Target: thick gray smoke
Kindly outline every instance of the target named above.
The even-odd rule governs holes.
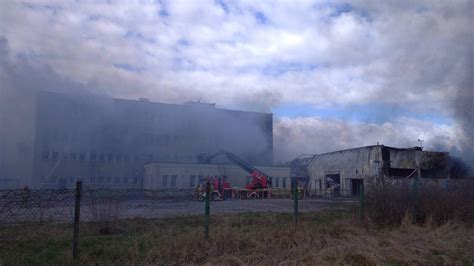
[[[454,111],[455,117],[462,129],[463,135],[459,137],[462,138],[462,149],[459,153],[460,158],[467,166],[470,170],[470,174],[474,177],[474,33],[470,39],[470,45],[469,52],[466,57],[466,66],[464,74],[464,77],[457,88],[456,95],[452,104]]]

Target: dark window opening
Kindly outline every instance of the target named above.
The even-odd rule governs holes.
[[[59,153],[57,152],[53,152],[52,155],[52,159],[54,159],[54,160],[58,159]]]
[[[95,152],[91,152],[90,159],[91,161],[95,161],[97,158],[97,153]]]
[[[359,196],[360,194],[360,186],[363,185],[363,179],[351,179],[351,195],[354,196]]]
[[[105,154],[104,153],[100,153],[99,155],[99,159],[100,161],[104,161],[105,159]]]
[[[415,169],[410,169],[394,168],[390,168],[390,176],[394,178],[403,178],[412,177],[410,178],[416,177],[416,173],[414,173]]]
[[[80,161],[84,161],[85,159],[85,154],[86,153],[83,152],[79,153],[79,159]]]
[[[46,151],[44,152],[43,153],[42,158],[45,160],[49,159],[49,153],[50,152]]]
[[[112,161],[113,159],[113,155],[114,154],[111,153],[107,154],[107,159],[108,161]]]
[[[70,159],[73,160],[77,160],[77,153],[73,152],[70,154]]]

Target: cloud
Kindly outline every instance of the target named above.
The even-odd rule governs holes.
[[[276,138],[299,136],[301,144],[316,138],[307,131],[333,136],[324,130],[325,126],[341,131],[327,149],[341,148],[340,142],[355,146],[366,143],[353,134],[367,135],[371,144],[378,140],[405,146],[428,127],[426,139],[438,140],[445,147],[464,151],[472,147],[472,90],[474,33],[472,29],[474,14],[473,2],[468,0],[449,2],[420,1],[400,2],[355,1],[348,3],[297,2],[211,1],[146,1],[136,4],[126,1],[103,1],[65,2],[43,1],[0,1],[0,34],[8,43],[8,64],[4,64],[1,73],[4,77],[9,73],[31,73],[37,87],[50,87],[51,80],[63,80],[52,84],[71,87],[78,90],[93,90],[124,98],[148,97],[154,100],[179,103],[200,98],[221,105],[260,111],[269,111],[281,105],[305,105],[329,109],[373,104],[375,114],[386,104],[399,106],[415,115],[394,113],[392,119],[378,124],[368,124],[363,118],[356,124],[337,120],[314,118],[283,118],[275,123]],[[418,113],[431,113],[453,119],[457,123],[448,127],[425,121],[411,121]],[[10,86],[24,86],[22,78],[17,78]]]

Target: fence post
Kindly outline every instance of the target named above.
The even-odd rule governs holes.
[[[79,232],[80,212],[81,195],[82,189],[82,184],[81,180],[76,182],[75,203],[74,226],[73,241],[73,260],[77,259],[78,255],[78,244]]]
[[[210,183],[208,180],[206,183],[206,187],[205,192],[206,190],[205,201],[205,219],[204,223],[205,235],[205,239],[208,239],[209,237],[209,225],[210,207],[210,202],[211,194],[210,187]]]
[[[297,182],[294,182],[293,188],[294,190],[294,221],[295,225],[297,224],[298,220],[298,191]]]
[[[360,204],[359,209],[359,216],[360,220],[363,220],[364,216],[365,208],[365,196],[364,185],[363,180],[359,185],[359,192],[360,196],[359,201]]]
[[[418,192],[419,180],[418,178],[414,178],[412,181],[412,185],[413,201],[413,223],[416,223],[418,219],[419,213],[419,197]]]

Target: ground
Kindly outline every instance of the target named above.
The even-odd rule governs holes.
[[[81,220],[86,221],[95,219],[94,212],[107,210],[122,219],[129,218],[165,218],[190,215],[198,215],[204,213],[204,203],[194,200],[188,199],[178,200],[180,199],[141,200],[123,200],[119,197],[115,197],[110,200],[102,200],[100,204],[84,200],[81,207]],[[74,214],[74,202],[70,201],[62,204],[58,204],[54,202],[40,208],[36,207],[26,207],[18,206],[9,210],[10,211],[0,212],[0,221],[4,223],[11,223],[29,221],[72,221]],[[294,209],[294,202],[290,199],[262,199],[260,200],[237,200],[213,201],[210,203],[211,213],[222,214],[248,212],[263,212],[267,211],[292,213]],[[328,208],[336,208],[346,206],[358,201],[353,198],[335,198],[331,199],[305,199],[299,201],[299,212],[313,212]]]
[[[206,263],[219,265],[226,264],[339,264],[459,264],[472,265],[474,261],[474,229],[455,223],[450,223],[440,226],[433,226],[428,223],[422,226],[413,225],[406,220],[401,226],[382,229],[378,229],[367,221],[361,222],[354,218],[354,213],[349,210],[325,210],[316,212],[307,212],[300,215],[296,226],[292,214],[268,212],[232,214],[216,214],[211,217],[209,239],[204,239],[203,215],[192,215],[173,218],[147,219],[127,219],[111,221],[104,224],[82,223],[79,245],[80,256],[79,262],[86,264],[198,264]],[[11,226],[0,230],[0,265],[21,264],[72,264],[71,247],[71,225],[51,224],[35,226],[30,224],[26,226]],[[108,229],[99,234],[100,227],[107,227]],[[21,229],[22,238],[17,237]]]

